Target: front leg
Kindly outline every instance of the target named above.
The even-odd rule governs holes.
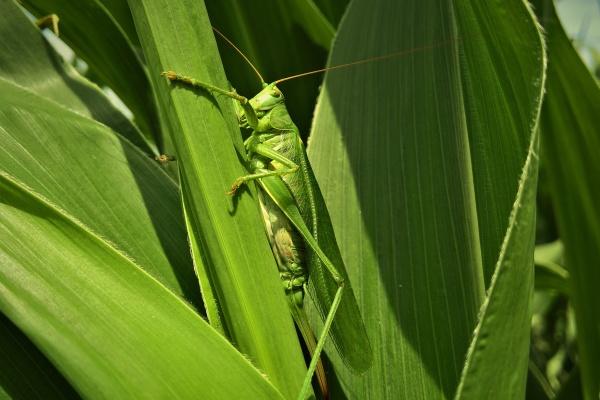
[[[230,191],[226,193],[233,196],[239,187],[248,181],[262,178],[270,176],[280,176],[297,172],[299,168],[299,166],[291,160],[285,157],[265,144],[260,143],[253,146],[248,150],[253,153],[258,154],[267,158],[281,163],[284,167],[273,170],[265,171],[251,174],[240,177],[235,180]]]
[[[198,88],[214,93],[224,95],[238,101],[242,107],[243,111],[246,116],[246,120],[248,124],[252,129],[256,129],[258,125],[258,118],[255,111],[250,104],[247,98],[238,94],[238,93],[233,90],[226,90],[207,83],[202,82],[187,76],[179,74],[173,71],[166,71],[161,73],[161,75],[166,77],[170,82],[183,84],[193,88]]]

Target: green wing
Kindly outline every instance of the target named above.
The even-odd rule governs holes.
[[[340,253],[336,243],[329,216],[319,189],[313,182],[312,189],[315,196],[315,209],[318,217],[317,222],[318,242],[302,217],[292,194],[284,182],[278,177],[267,177],[259,180],[260,185],[277,206],[281,209],[305,240],[307,247],[311,249],[308,259],[309,263],[309,280],[308,291],[315,303],[324,321],[330,308],[337,289],[337,285],[323,264],[328,264],[338,271],[345,281],[345,290],[329,334],[339,354],[349,368],[357,372],[362,372],[368,369],[372,360],[372,351],[354,294],[350,286]]]

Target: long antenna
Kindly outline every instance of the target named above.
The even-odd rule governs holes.
[[[248,63],[259,78],[261,82],[261,84],[265,84],[265,82],[258,70],[246,56],[237,46],[222,33],[217,29],[214,27],[212,27],[213,31],[223,38],[229,45],[239,53],[244,60]]]
[[[452,42],[456,39],[451,38],[444,41],[429,45],[410,49],[389,54],[382,56],[378,56],[359,60],[352,62],[324,68],[306,72],[282,78],[275,81],[275,85],[279,83],[297,78],[315,74],[337,69],[340,69],[370,62],[383,60],[410,54],[424,51],[443,46],[444,45]]]

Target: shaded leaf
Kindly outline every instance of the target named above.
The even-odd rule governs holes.
[[[0,35],[3,39],[0,43],[0,76],[23,87],[33,90],[39,95],[45,97],[79,113],[95,119],[103,123],[130,140],[144,151],[150,154],[157,152],[144,138],[140,131],[124,116],[112,106],[106,97],[97,86],[84,79],[68,64],[59,56],[43,37],[40,31],[24,14],[13,0],[0,2],[0,11],[4,18],[3,22],[0,26]]]
[[[207,0],[206,5],[213,25],[226,35],[249,59],[257,68],[268,83],[282,77],[324,67],[326,52],[312,40],[303,27],[298,24],[299,14],[290,12],[290,7],[298,7],[287,0],[261,2],[252,2],[232,0]],[[286,104],[292,117],[304,137],[308,134],[313,113],[314,105],[322,79],[321,74],[285,83],[282,87],[286,95]],[[249,98],[261,89],[260,82],[252,70],[232,48],[222,40],[217,39],[228,79],[238,92]]]
[[[26,336],[4,315],[0,314],[0,358],[3,362],[0,366],[0,398],[25,399],[79,399],[78,395],[64,378]]]
[[[479,399],[491,396],[501,398],[520,398],[525,394],[528,362],[533,284],[533,261],[539,142],[537,131],[545,76],[545,56],[541,34],[532,12],[525,3],[516,0],[497,3],[485,3],[474,1],[455,3],[459,31],[464,52],[464,62],[461,68],[465,98],[465,107],[470,140],[484,274],[487,284],[487,292],[455,397],[463,399]]]
[[[126,35],[129,41],[133,44],[135,49],[141,51],[139,41],[131,13],[128,5],[126,1],[118,0],[98,0],[106,9],[110,15],[116,22]]]
[[[162,141],[159,130],[160,126],[152,89],[145,68],[124,31],[99,0],[87,0],[74,2],[67,0],[24,0],[23,3],[38,16],[54,13],[59,16],[61,37],[90,67],[95,75],[117,93],[120,98],[134,114],[136,123],[147,138],[154,142],[158,148],[162,150]]]
[[[330,49],[331,42],[335,33],[335,29],[312,0],[295,0],[288,3],[290,13],[295,19],[297,23],[301,25],[306,32],[315,43],[327,50]]]
[[[339,25],[339,23],[348,5],[349,1],[345,0],[314,0],[314,2],[334,27]]]

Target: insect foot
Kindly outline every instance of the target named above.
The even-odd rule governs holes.
[[[228,195],[233,196],[234,196],[239,188],[244,182],[242,179],[238,178],[239,179],[236,179],[232,186],[230,191],[227,192]]]
[[[162,165],[166,165],[167,164],[171,161],[174,161],[176,158],[174,156],[166,154],[161,154],[154,157],[154,159]]]
[[[161,71],[161,76],[164,76],[171,81],[177,80],[177,73],[176,73],[173,71],[163,71],[162,73]]]
[[[42,17],[36,20],[35,23],[40,29],[48,28],[49,29],[57,36],[59,36],[59,29],[58,25],[59,21],[59,17],[55,14],[51,14]]]

